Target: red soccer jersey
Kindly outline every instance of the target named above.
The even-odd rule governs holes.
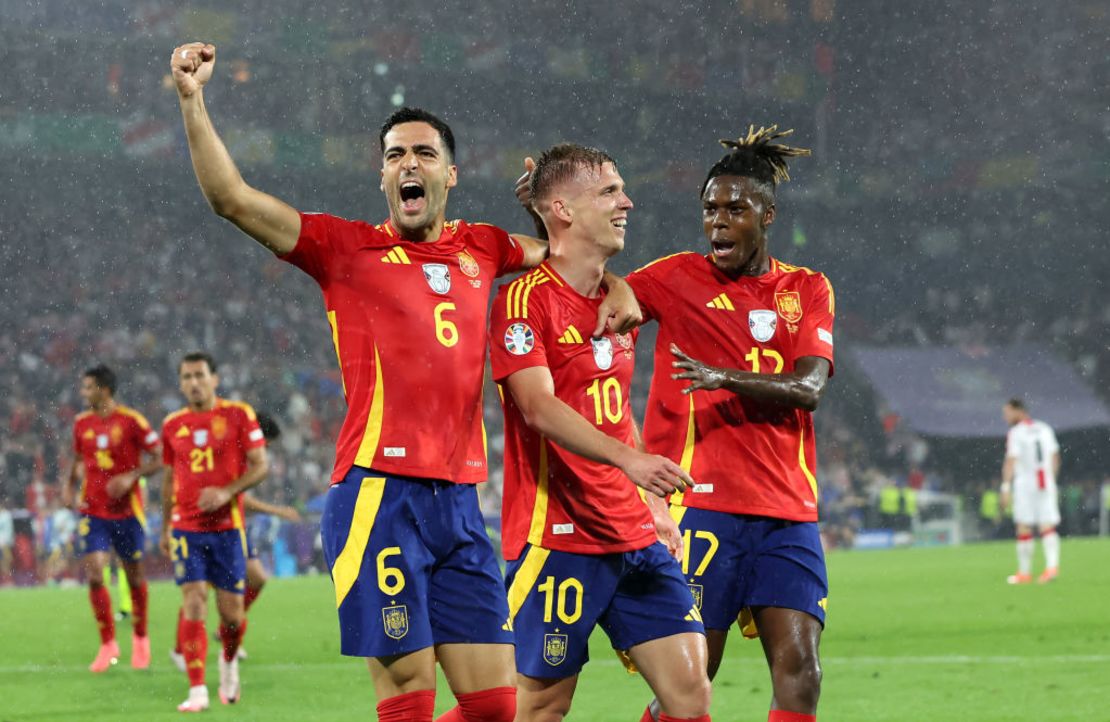
[[[302,231],[294,250],[282,258],[312,276],[322,289],[349,408],[338,439],[332,483],[340,481],[354,464],[381,472],[469,483],[484,482],[487,472],[482,415],[482,392],[489,292],[493,278],[521,267],[524,252],[505,231],[485,224],[448,223],[437,242],[416,243],[403,240],[388,222],[376,226],[322,214],[302,214]]]
[[[505,448],[502,541],[505,559],[517,559],[527,542],[551,550],[588,554],[614,553],[644,548],[655,542],[654,520],[631,481],[618,469],[580,457],[556,445],[528,427],[508,390],[501,388],[505,420]],[[629,397],[634,364],[633,336],[608,334],[600,339],[590,339],[602,299],[589,299],[578,294],[546,263],[500,289],[493,305],[489,330],[493,376],[499,383],[518,370],[539,366],[550,368],[556,396],[605,433],[630,445],[634,443]]]
[[[653,377],[645,419],[644,438],[648,451],[668,456],[688,470],[698,486],[692,491],[671,499],[674,504],[725,512],[748,514],[798,521],[817,520],[816,451],[811,413],[802,410],[748,398],[726,390],[680,393],[690,382],[671,379],[671,342],[691,357],[710,365],[760,373],[793,372],[797,358],[814,355],[833,361],[834,294],[825,275],[770,259],[771,271],[761,276],[732,279],[717,269],[709,257],[687,252],[659,259],[627,277],[647,317],[659,322]]]
[[[117,499],[111,498],[107,492],[107,482],[112,477],[138,468],[141,464],[141,451],[154,451],[158,444],[158,435],[139,411],[118,404],[114,411],[104,418],[91,411],[79,414],[74,421],[74,449],[84,464],[84,478],[80,495],[80,512],[105,519],[120,519],[136,516],[144,523],[142,492],[139,484],[134,484],[129,493]]]
[[[202,512],[196,504],[202,488],[209,487],[224,487],[240,478],[247,470],[247,451],[265,446],[265,441],[252,407],[246,403],[217,399],[215,409],[199,412],[186,408],[169,415],[163,423],[163,460],[172,470],[173,495],[172,528],[183,531],[210,532],[244,528],[240,503],[235,500],[213,512]]]

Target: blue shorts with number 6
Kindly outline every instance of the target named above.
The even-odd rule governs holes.
[[[196,532],[173,529],[171,535],[171,549],[174,566],[175,581],[179,586],[191,582],[206,581],[216,588],[241,594],[245,591],[246,559],[246,542],[244,533],[239,529],[211,532]]]
[[[321,522],[323,549],[334,583],[340,626],[342,655],[373,657],[403,654],[443,643],[512,644],[513,636],[508,623],[508,609],[500,569],[481,514],[475,485],[382,474],[357,466],[329,489]]]
[[[516,660],[518,673],[537,678],[564,678],[577,674],[589,659],[588,642],[593,629],[600,624],[610,638],[613,648],[622,652],[650,640],[687,632],[705,633],[702,623],[678,564],[661,543],[654,543],[644,549],[620,553],[589,555],[549,550],[529,545],[518,559],[508,563],[506,572],[513,626],[516,637]]]
[[[684,539],[683,573],[698,604],[707,629],[727,630],[743,610],[755,607],[774,607],[792,609],[808,613],[824,625],[828,591],[827,571],[817,523],[800,522],[682,507],[672,507],[672,514],[678,523]],[[745,636],[755,636],[753,627],[745,627]]]
[[[86,514],[78,521],[78,546],[79,554],[84,555],[114,548],[121,561],[138,561],[142,559],[145,540],[145,533],[142,523],[135,516],[119,519],[106,519]]]

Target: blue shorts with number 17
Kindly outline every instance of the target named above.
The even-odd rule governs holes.
[[[497,559],[486,532],[475,485],[389,475],[354,466],[342,481],[330,487],[321,521],[322,546],[334,581],[343,655],[366,657],[394,656],[445,643],[512,643],[505,589]]]

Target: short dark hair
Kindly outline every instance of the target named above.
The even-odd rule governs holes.
[[[395,126],[403,123],[414,122],[421,122],[426,123],[434,128],[440,136],[449,153],[448,160],[453,162],[455,155],[455,139],[452,131],[448,124],[433,114],[423,109],[406,106],[398,109],[389,116],[381,127],[379,136],[380,148],[384,153],[385,147],[385,135]]]
[[[198,351],[185,354],[180,360],[178,370],[180,372],[182,366],[186,363],[205,362],[210,373],[216,373],[217,369],[217,364],[211,355],[206,352]]]
[[[1023,399],[1016,397],[1007,400],[1007,405],[1015,410],[1020,411],[1026,411],[1027,408]]]
[[[88,369],[83,373],[83,377],[91,378],[99,388],[107,389],[113,396],[117,388],[117,376],[110,368],[103,364],[99,364]]]
[[[701,187],[699,195],[703,195],[711,179],[721,176],[735,176],[751,178],[768,203],[773,203],[777,184],[789,179],[786,158],[811,155],[811,150],[792,147],[772,142],[793,133],[793,130],[779,131],[777,125],[757,129],[751,124],[747,135],[734,140],[720,139],[720,144],[731,151],[713,165]]]
[[[279,438],[281,434],[281,429],[275,418],[264,412],[257,412],[256,417],[260,428],[266,441],[271,442]]]
[[[530,183],[530,193],[534,203],[542,200],[556,187],[572,179],[581,168],[593,168],[600,169],[605,162],[616,164],[612,157],[600,149],[569,143],[562,143],[552,147],[541,154],[531,174]]]

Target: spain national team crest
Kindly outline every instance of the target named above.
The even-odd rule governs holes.
[[[612,366],[613,356],[613,346],[611,340],[607,337],[603,337],[599,339],[591,338],[591,344],[595,361],[597,366],[601,370],[607,370]]]
[[[480,273],[480,268],[474,257],[464,250],[458,253],[460,270],[466,275],[472,278],[478,277]]]
[[[568,635],[564,634],[545,634],[544,642],[543,655],[545,662],[552,666],[559,666],[566,658],[568,646]]]
[[[451,289],[451,281],[449,269],[446,264],[434,263],[427,263],[422,266],[424,275],[429,285],[434,292],[441,294],[445,294]]]
[[[227,423],[226,419],[220,416],[217,416],[212,419],[212,434],[217,440],[221,440],[226,436],[227,430]]]
[[[749,311],[749,329],[754,339],[759,342],[768,342],[774,335],[777,324],[777,317],[774,311],[762,309]]]
[[[778,314],[790,324],[795,324],[799,322],[803,315],[799,292],[795,291],[775,292],[775,301]]]
[[[633,358],[633,351],[634,343],[631,333],[627,334],[616,334],[616,339],[619,345],[623,350],[626,358],[630,359]]]
[[[113,424],[110,430],[110,437],[112,444],[118,444],[122,442],[123,436],[123,431],[121,427],[117,424]]]
[[[693,597],[695,609],[701,611],[703,602],[704,590],[703,586],[698,584],[688,584]]]
[[[197,429],[193,431],[193,442],[196,447],[205,447],[208,443],[208,429]]]
[[[407,611],[405,604],[382,608],[383,627],[386,635],[394,639],[400,639],[406,636],[409,630],[409,621]]]
[[[507,350],[514,355],[525,355],[531,351],[534,347],[534,333],[528,325],[523,323],[514,323],[507,328],[505,333],[504,340]]]

